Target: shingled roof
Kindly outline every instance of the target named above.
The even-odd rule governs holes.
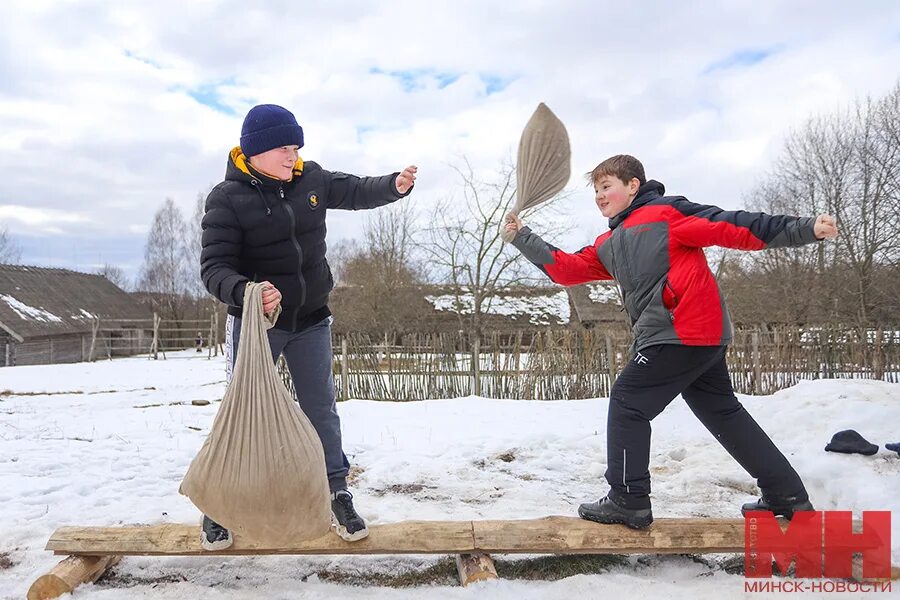
[[[61,269],[14,265],[0,265],[0,334],[7,333],[20,342],[30,338],[75,333],[90,332],[94,318],[100,317],[102,326],[107,327],[117,321],[132,319],[149,319],[153,316],[127,293],[102,276]]]

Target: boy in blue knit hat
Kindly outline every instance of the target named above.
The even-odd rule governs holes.
[[[314,426],[322,442],[331,492],[333,519],[337,533],[348,542],[363,539],[369,534],[364,520],[356,513],[346,480],[349,464],[343,450],[332,375],[331,313],[326,302],[334,283],[325,254],[326,214],[327,209],[358,210],[376,208],[409,195],[415,182],[417,167],[410,166],[401,171],[378,177],[361,177],[324,169],[316,163],[302,160],[297,153],[304,144],[303,131],[292,113],[279,105],[265,104],[253,107],[244,119],[239,146],[230,151],[224,180],[209,193],[202,225],[201,277],[208,291],[229,306],[226,324],[226,367],[228,380],[237,354],[244,290],[248,281],[264,282],[267,286],[262,295],[264,312],[268,313],[281,304],[282,313],[268,335],[274,360],[283,354],[293,381],[300,406]],[[205,516],[201,541],[206,550],[222,550],[232,545],[231,533]]]

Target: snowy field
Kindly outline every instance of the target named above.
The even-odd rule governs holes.
[[[223,359],[206,360],[188,352],[164,362],[134,358],[102,363],[0,368],[0,598],[23,598],[30,583],[60,560],[42,549],[52,531],[59,526],[177,522],[198,523],[199,513],[178,491],[180,480],[205,437],[225,388]],[[340,404],[346,449],[352,463],[357,508],[372,524],[412,519],[494,519],[573,515],[578,504],[604,493],[606,399],[540,402],[464,398],[399,404],[358,400]],[[405,588],[346,585],[324,574],[342,574],[348,578],[423,570],[442,561],[442,557],[262,557],[126,557],[101,583],[79,587],[75,599],[322,598],[381,599],[448,598],[536,599],[541,598],[780,598],[783,594],[744,593],[744,577],[687,557],[633,557],[601,574],[577,575],[553,582],[506,580],[461,588],[452,584]],[[802,474],[817,509],[893,510],[893,564],[900,563],[900,456],[883,448],[884,443],[900,441],[900,385],[869,381],[829,380],[804,383],[771,396],[740,398]],[[738,517],[740,504],[758,494],[751,480],[713,440],[678,399],[654,423],[652,458],[654,515],[658,517]],[[840,455],[822,451],[834,432],[851,427],[881,448],[876,456]],[[207,406],[192,406],[191,400],[210,400]],[[870,593],[859,597],[889,597]]]

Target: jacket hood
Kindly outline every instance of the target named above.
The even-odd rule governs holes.
[[[225,180],[243,181],[249,183],[256,179],[264,185],[278,185],[284,182],[267,175],[252,167],[247,158],[241,150],[240,146],[236,146],[230,152],[227,162]],[[293,168],[293,176],[298,176],[302,174],[304,166],[303,158],[298,158]]]
[[[637,195],[629,206],[623,211],[609,220],[609,228],[613,229],[619,225],[636,209],[647,204],[653,200],[665,194],[665,187],[662,183],[655,180],[650,180],[639,187]]]

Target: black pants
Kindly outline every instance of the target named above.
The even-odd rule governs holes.
[[[799,476],[785,457],[735,397],[726,363],[724,346],[703,346],[657,345],[639,351],[620,374],[611,390],[607,426],[607,448],[608,466],[606,478],[611,488],[610,497],[621,505],[630,508],[648,508],[650,488],[649,457],[651,430],[650,422],[680,393],[695,415],[729,453],[757,482],[766,498],[796,496],[805,501],[807,495]]]

